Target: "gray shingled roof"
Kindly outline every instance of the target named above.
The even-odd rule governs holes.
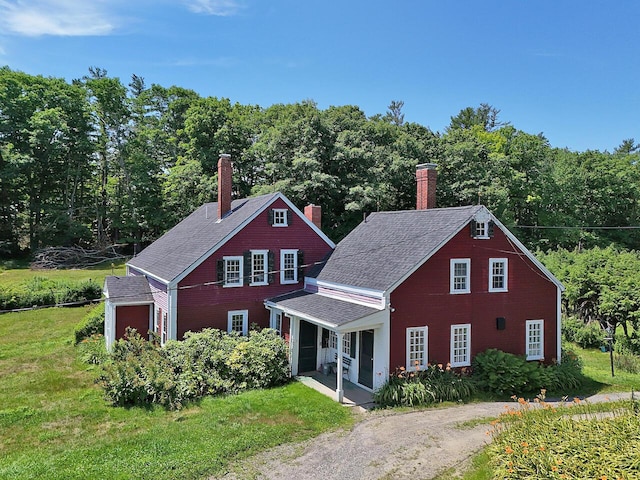
[[[154,302],[148,281],[145,276],[107,276],[105,280],[104,290],[110,300],[114,302],[119,302],[119,301],[135,303],[144,302]]]
[[[316,277],[319,281],[325,281],[371,289],[385,291],[394,285],[426,257],[469,222],[476,213],[485,207],[479,206],[460,207],[373,213],[340,242],[324,266]]]
[[[303,313],[305,316],[320,320],[336,327],[365,317],[378,312],[379,310],[369,307],[323,296],[319,294],[300,290],[294,292],[276,297],[269,300],[270,302],[277,303],[278,307],[295,312]]]
[[[217,203],[213,202],[203,205],[146,248],[137,256],[129,261],[129,265],[166,281],[172,281],[197,261],[214,246],[246,221],[255,213],[274,199],[278,194],[273,193],[265,195],[233,201],[231,205],[231,213],[225,216],[222,221],[217,222]]]

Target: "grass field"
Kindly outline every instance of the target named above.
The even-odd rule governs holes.
[[[56,280],[56,279],[78,281],[85,281],[92,280],[101,285],[103,284],[106,276],[111,275],[125,275],[125,266],[123,262],[115,263],[114,264],[108,263],[89,269],[42,270],[30,270],[26,264],[17,264],[14,262],[7,262],[5,263],[0,263],[0,282],[4,285],[20,284],[27,282],[35,277],[39,277]]]
[[[348,410],[326,397],[297,383],[266,391],[254,391],[222,398],[207,398],[178,412],[168,412],[159,408],[114,408],[107,405],[95,380],[97,371],[79,361],[72,340],[73,327],[86,312],[85,308],[51,308],[33,311],[0,315],[0,479],[151,478],[158,479],[199,478],[222,473],[230,462],[284,442],[303,439],[329,429],[349,426],[353,420]]]

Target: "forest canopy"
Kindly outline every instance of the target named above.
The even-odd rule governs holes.
[[[499,117],[499,110],[488,104],[462,109],[443,132],[433,132],[426,126],[404,121],[403,101],[391,101],[387,112],[368,117],[358,106],[348,105],[320,109],[312,100],[267,106],[233,104],[226,98],[202,97],[194,91],[175,86],[146,85],[143,78],[133,75],[128,85],[99,68],[90,68],[87,75],[70,83],[62,79],[31,75],[0,67],[0,256],[13,256],[56,245],[102,246],[117,243],[143,245],[157,238],[202,203],[217,199],[216,164],[219,152],[231,154],[234,165],[234,194],[236,198],[280,190],[300,208],[311,202],[323,206],[323,229],[336,241],[348,233],[369,211],[415,209],[415,166],[427,162],[438,163],[437,207],[483,203],[530,248],[552,249],[615,245],[626,249],[639,249],[640,239],[633,227],[640,225],[640,197],[639,144],[625,138],[614,152],[590,150],[581,153],[552,147],[542,133],[525,133]]]

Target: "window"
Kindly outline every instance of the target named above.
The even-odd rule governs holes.
[[[271,321],[271,328],[276,331],[278,335],[282,335],[282,312],[272,312]]]
[[[475,219],[471,221],[470,225],[471,231],[471,237],[479,239],[488,239],[494,237],[494,223],[491,219],[490,215],[488,214],[481,214],[477,215]]]
[[[451,325],[451,340],[450,361],[451,367],[459,367],[468,366],[471,364],[470,357],[471,343],[470,339],[471,331],[471,325],[469,324]]]
[[[491,258],[489,261],[489,292],[506,292],[507,288],[508,270],[507,271],[508,260],[505,258]]]
[[[470,259],[451,259],[450,264],[450,293],[455,294],[459,294],[470,293]]]
[[[427,348],[428,330],[426,326],[425,327],[407,328],[406,332],[407,336],[406,341],[406,369],[409,371],[414,371],[421,368],[426,368],[427,362]]]
[[[275,227],[284,227],[288,226],[289,222],[289,211],[286,209],[272,209],[272,220],[271,224]]]
[[[280,284],[286,284],[297,283],[298,279],[298,250],[281,250],[280,265]]]
[[[259,285],[268,285],[268,263],[267,259],[268,255],[268,250],[251,250],[251,280],[250,285],[254,286]]]
[[[240,256],[236,257],[230,257],[224,257],[224,286],[229,287],[242,286],[243,259],[244,258]]]
[[[338,346],[337,334],[333,331],[329,331],[329,348],[337,350]]]
[[[228,311],[228,332],[230,333],[235,331],[243,335],[247,335],[248,331],[248,310],[239,310],[237,311]]]
[[[526,320],[526,360],[540,360],[544,359],[544,320]]]
[[[349,333],[343,335],[342,348],[342,352],[343,354],[351,356],[351,351],[352,345],[351,341],[353,336]]]
[[[168,314],[166,313],[165,312],[162,318],[162,325],[161,342],[163,345],[168,341],[169,337],[168,331],[169,327],[168,322]]]

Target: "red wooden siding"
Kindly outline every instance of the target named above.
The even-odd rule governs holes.
[[[406,364],[406,327],[428,326],[428,358],[431,363],[447,363],[450,359],[450,327],[454,324],[471,324],[471,357],[491,347],[517,354],[525,354],[525,320],[544,319],[544,339],[545,361],[550,363],[556,356],[556,329],[557,287],[511,243],[501,230],[496,227],[494,238],[484,240],[471,238],[469,228],[463,228],[457,235],[398,287],[391,295],[391,304],[395,310],[391,315],[391,341],[390,364],[391,371]],[[471,258],[471,294],[450,294],[450,262],[451,258]],[[489,258],[508,258],[508,292],[488,292]],[[506,327],[503,331],[496,328],[496,317],[505,317]]]
[[[177,338],[180,339],[186,331],[212,327],[227,330],[227,311],[232,310],[249,310],[249,324],[255,323],[262,327],[269,327],[269,312],[263,305],[265,299],[303,288],[304,279],[301,275],[297,284],[280,285],[280,250],[285,249],[298,249],[303,251],[304,264],[311,264],[322,260],[331,249],[326,242],[309,227],[302,218],[294,215],[289,227],[274,227],[269,225],[268,216],[269,210],[273,208],[288,208],[286,203],[278,199],[223,246],[179,283],[177,307],[178,311]],[[220,285],[201,285],[208,282],[217,282],[217,261],[224,256],[239,256],[249,250],[268,250],[274,252],[274,268],[276,272],[271,284],[263,286],[224,287]],[[195,288],[183,288],[195,285]]]
[[[133,305],[131,306],[116,306],[116,319],[115,338],[118,339],[123,338],[127,326],[128,327],[135,328],[142,336],[146,338],[149,327],[149,314],[151,306],[149,305]]]

